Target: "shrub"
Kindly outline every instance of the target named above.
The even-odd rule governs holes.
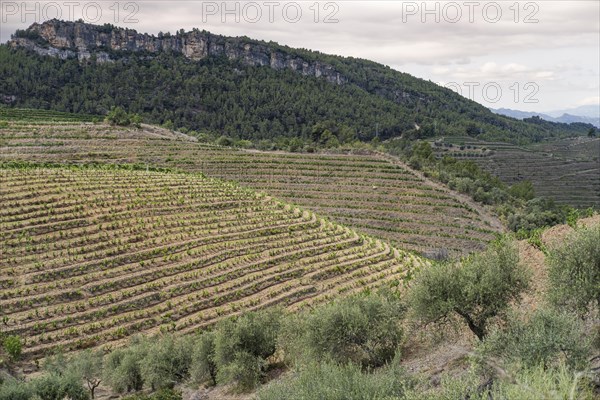
[[[102,380],[103,355],[101,351],[86,350],[78,354],[72,359],[70,361],[68,370],[74,375],[85,381],[91,397],[93,400],[95,397],[95,390],[100,384]]]
[[[489,335],[480,348],[484,356],[498,356],[510,363],[516,363],[528,367],[533,367],[540,365],[547,367],[558,364],[563,358],[568,366],[575,368],[581,367],[585,365],[591,350],[590,341],[585,339],[585,333],[581,321],[572,315],[552,309],[537,309],[526,322],[516,316],[509,319],[507,326],[503,329],[498,329]]]
[[[171,335],[167,335],[149,345],[146,355],[141,363],[141,372],[143,381],[153,389],[172,389],[176,383],[181,382],[188,378],[189,374],[189,370],[192,358],[192,341],[188,338],[176,338]]]
[[[333,363],[320,363],[322,364],[311,365],[301,369],[296,373],[292,375],[271,383],[258,392],[257,400],[348,400],[381,399],[387,398],[392,399],[401,398],[409,381],[403,377],[404,372],[394,365],[389,366],[371,373],[365,372],[357,365],[351,364],[341,365]]]
[[[3,347],[6,352],[9,356],[12,361],[20,360],[21,355],[23,346],[20,338],[16,335],[12,335],[6,337],[3,341]]]
[[[221,136],[216,142],[217,145],[224,146],[228,147],[233,146],[234,142],[232,139],[226,136]]]
[[[459,317],[465,321],[473,333],[481,340],[486,337],[489,321],[496,317],[503,317],[511,302],[518,301],[522,293],[528,286],[529,274],[519,263],[518,251],[512,242],[505,237],[492,244],[485,252],[470,257],[461,264],[439,264],[423,270],[416,280],[409,293],[409,301],[414,315],[424,323],[441,323],[449,321],[453,317]]]
[[[400,325],[405,310],[397,296],[388,291],[375,294],[355,296],[324,305],[313,311],[290,316],[286,319],[279,341],[288,359],[295,362],[326,361],[330,360],[342,363],[352,362],[364,367],[376,367],[384,364],[392,359],[401,341],[403,332]]]
[[[214,358],[217,369],[217,383],[235,383],[239,389],[244,390],[250,389],[256,386],[263,374],[266,367],[266,359],[274,354],[276,347],[276,340],[279,330],[281,315],[281,311],[276,309],[247,313],[238,318],[225,320],[218,324],[215,334],[215,354]]]
[[[509,192],[512,196],[526,200],[530,200],[535,197],[535,193],[534,188],[532,182],[528,180],[525,180],[514,184],[510,187]]]
[[[19,381],[13,378],[9,378],[5,381],[0,383],[0,400],[31,400],[34,394],[30,386],[21,381]]]
[[[214,360],[214,354],[215,350],[214,341],[215,336],[213,332],[205,332],[197,339],[194,345],[194,349],[192,355],[192,360],[190,370],[190,379],[196,384],[203,384],[208,382],[211,385],[216,385],[216,366]]]
[[[32,392],[43,400],[62,400],[66,398],[73,400],[85,400],[89,399],[88,391],[83,385],[79,377],[72,374],[65,374],[61,375],[49,373],[34,379],[30,382],[32,388]]]
[[[598,307],[600,302],[600,225],[590,228],[582,228],[569,235],[563,243],[550,249],[548,259],[550,288],[549,293],[551,300],[556,304],[583,313]]]
[[[567,399],[592,400],[597,398],[593,393],[592,388],[588,380],[573,372],[569,368],[562,364],[552,369],[547,369],[540,365],[525,369],[521,369],[511,374],[514,378],[510,380],[501,380],[494,385],[489,398],[508,400],[528,400],[551,399]]]
[[[112,125],[127,126],[131,124],[131,118],[129,114],[122,108],[117,106],[112,108],[105,118],[106,122],[110,123]]]
[[[103,368],[105,381],[116,393],[123,393],[133,391],[137,391],[143,389],[144,382],[141,371],[141,363],[146,355],[148,346],[146,341],[135,338],[130,343],[128,347],[114,350],[105,357]]]

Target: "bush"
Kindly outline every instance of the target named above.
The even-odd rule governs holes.
[[[216,142],[217,145],[224,146],[228,147],[233,146],[234,142],[232,139],[226,136],[221,136]]]
[[[495,384],[491,392],[490,398],[494,399],[513,400],[565,399],[591,400],[597,399],[588,380],[579,376],[562,364],[555,368],[547,369],[542,366],[537,366],[525,369],[520,369],[511,374],[514,378],[510,380],[502,380]]]
[[[258,392],[257,400],[348,400],[381,399],[387,398],[391,399],[402,398],[403,394],[408,383],[400,369],[393,365],[384,368],[371,373],[363,372],[360,366],[352,364],[341,365],[333,363],[320,363],[303,368],[293,375],[271,383]]]
[[[551,300],[556,304],[581,313],[597,309],[600,303],[600,225],[590,228],[582,228],[569,235],[563,243],[550,249],[548,259],[550,288],[549,293]]]
[[[214,360],[214,354],[215,350],[214,341],[215,336],[213,332],[205,332],[197,339],[194,345],[194,349],[192,355],[192,360],[190,370],[190,377],[193,382],[198,385],[208,383],[212,386],[216,385],[216,366]]]
[[[245,390],[252,389],[257,385],[265,370],[267,364],[266,359],[274,354],[276,347],[276,340],[279,330],[281,315],[281,311],[277,309],[271,309],[263,311],[247,313],[237,318],[225,320],[218,324],[215,334],[215,354],[214,358],[217,371],[217,383],[235,383],[238,389]]]
[[[34,395],[32,390],[30,386],[21,381],[19,381],[13,378],[10,378],[0,384],[0,400],[31,400]]]
[[[22,352],[23,345],[20,338],[16,335],[12,335],[6,337],[3,341],[3,347],[6,352],[9,356],[12,361],[16,361],[20,359]]]
[[[401,341],[403,332],[400,325],[405,310],[397,296],[388,292],[383,293],[356,296],[336,301],[309,312],[289,316],[285,321],[279,341],[288,359],[293,362],[330,361],[342,363],[352,362],[364,367],[376,367],[386,363],[392,359]]]
[[[556,365],[563,361],[572,368],[582,368],[587,362],[591,347],[590,341],[586,339],[584,329],[580,320],[570,314],[550,309],[537,309],[526,322],[516,316],[510,318],[506,327],[495,331],[486,339],[480,349],[484,357],[493,356],[500,357],[509,363],[517,363],[526,367],[533,367],[540,365],[546,368]]]
[[[112,125],[127,126],[131,124],[131,119],[129,114],[122,108],[117,106],[112,108],[105,118],[106,122],[110,123]]]
[[[481,400],[497,399],[506,400],[572,399],[585,400],[591,400],[595,398],[588,380],[575,374],[565,366],[561,364],[549,370],[539,366],[524,369],[514,366],[503,372],[503,375],[492,380],[483,380],[473,369],[458,377],[446,375],[442,378],[441,386],[433,388],[427,388],[419,387],[406,393],[404,400],[453,400],[458,399]]]
[[[525,180],[514,184],[510,187],[509,192],[512,196],[523,199],[527,201],[532,199],[535,197],[535,193],[534,188],[532,182],[528,180]]]
[[[149,345],[146,355],[141,363],[141,374],[144,382],[153,389],[172,389],[178,382],[182,382],[189,377],[189,370],[192,358],[192,341],[188,338],[176,338],[170,334],[155,341]]]
[[[106,384],[111,387],[114,392],[121,393],[143,390],[144,382],[141,371],[141,364],[146,355],[148,346],[146,341],[134,337],[127,348],[117,349],[109,353],[105,358],[103,367]]]
[[[62,400],[66,398],[73,400],[85,400],[89,399],[88,390],[84,387],[82,382],[77,376],[70,374],[59,375],[50,373],[52,374],[46,374],[34,379],[29,383],[32,389],[32,392],[43,400]]]
[[[70,374],[79,377],[79,379],[85,381],[90,393],[90,398],[95,399],[95,390],[100,384],[102,380],[102,371],[103,355],[101,351],[86,350],[86,351],[81,352],[71,359],[68,365],[68,370]]]
[[[409,301],[414,315],[424,323],[441,323],[449,321],[453,317],[459,317],[465,321],[473,333],[481,340],[486,336],[490,320],[496,317],[503,317],[512,302],[519,300],[523,291],[528,287],[529,273],[519,263],[518,249],[506,237],[494,243],[484,252],[470,257],[461,264],[447,264],[435,265],[423,270],[416,280],[409,293]]]

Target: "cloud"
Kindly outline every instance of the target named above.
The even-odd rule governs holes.
[[[588,97],[581,100],[576,104],[580,105],[599,105],[600,107],[600,96],[595,96],[591,97]]]

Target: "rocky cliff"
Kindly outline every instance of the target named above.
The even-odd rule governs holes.
[[[68,22],[56,20],[50,20],[40,24],[34,23],[26,30],[17,33],[8,44],[14,47],[26,47],[42,55],[66,58],[77,57],[83,61],[94,55],[99,62],[108,62],[112,60],[110,53],[117,51],[143,52],[154,54],[163,51],[177,52],[192,60],[198,61],[208,57],[225,57],[230,60],[236,60],[246,65],[257,66],[267,66],[277,70],[289,69],[306,76],[319,77],[336,84],[346,83],[347,79],[330,65],[319,61],[306,60],[299,56],[291,54],[280,47],[244,38],[235,38],[222,36],[199,30],[157,37],[153,35],[139,33],[134,30],[120,28],[112,26],[100,26],[78,22]]]

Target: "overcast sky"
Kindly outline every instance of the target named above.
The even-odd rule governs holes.
[[[254,2],[190,1],[101,1],[92,2],[62,1],[22,2],[0,0],[0,42],[5,42],[13,31],[59,15],[64,19],[82,19],[95,23],[107,22],[153,34],[196,27],[220,34],[270,40],[294,47],[301,47],[339,55],[366,58],[388,65],[395,69],[459,90],[463,95],[490,107],[504,107],[530,111],[546,111],[600,103],[600,1],[472,1],[439,2],[405,1],[258,1]]]

